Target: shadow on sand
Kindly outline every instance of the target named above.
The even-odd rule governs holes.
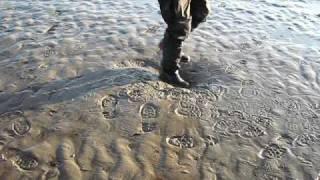
[[[101,89],[111,88],[117,86],[122,86],[134,83],[141,82],[152,81],[156,81],[158,78],[157,74],[152,73],[146,70],[137,68],[126,68],[122,69],[109,69],[102,71],[96,72],[92,72],[79,77],[51,82],[43,84],[32,84],[27,88],[18,92],[13,93],[9,93],[3,92],[0,96],[0,114],[10,111],[16,110],[20,110],[35,109],[41,106],[41,105],[52,104],[70,100],[94,91]]]
[[[142,68],[133,68],[109,69],[101,71],[88,73],[81,76],[70,79],[60,80],[42,84],[32,84],[27,88],[18,92],[12,93],[8,93],[4,92],[0,94],[0,114],[10,111],[34,109],[41,107],[42,105],[53,104],[74,99],[80,96],[103,89],[112,88],[118,86],[123,86],[139,82],[158,81],[158,74],[154,73],[160,68],[154,60],[146,59],[148,60],[139,59],[139,61],[145,61],[146,68],[152,68],[156,71],[148,71],[148,69]],[[201,84],[224,84],[231,83],[236,79],[231,75],[226,73],[218,66],[209,62],[195,62],[187,65],[183,65],[182,76],[192,83],[193,88]]]

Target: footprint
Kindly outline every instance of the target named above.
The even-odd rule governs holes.
[[[251,45],[249,43],[245,42],[246,43],[241,43],[239,46],[240,50],[244,50],[243,51],[247,50],[251,48]]]
[[[241,131],[244,127],[246,125],[239,121],[231,121],[233,122],[229,123],[229,125],[226,130],[227,133],[230,134],[236,135],[241,133]]]
[[[144,68],[149,66],[153,67],[157,67],[156,63],[153,63],[152,60],[148,59],[128,59],[130,60],[125,60],[121,61],[115,65],[117,66],[115,67],[124,68],[129,68],[134,67],[134,68],[138,67],[139,68]]]
[[[48,57],[57,55],[57,51],[53,48],[55,47],[46,46],[44,49],[44,54],[43,52],[44,57]]]
[[[102,107],[103,111],[102,113],[106,119],[111,119],[115,118],[117,114],[116,113],[116,107],[118,103],[118,100],[116,96],[111,95],[107,95],[107,96],[103,98],[102,103]]]
[[[225,120],[219,120],[214,126],[214,130],[218,132],[220,134],[225,136],[229,136],[239,134],[243,128],[244,124],[238,121],[230,120],[231,121]]]
[[[272,143],[274,144],[269,144],[266,148],[262,150],[261,155],[263,158],[274,159],[278,159],[282,157],[286,152],[286,149],[277,144]]]
[[[241,111],[236,110],[234,111],[228,111],[226,115],[234,119],[239,120],[245,120],[245,113]]]
[[[250,98],[255,97],[261,94],[261,90],[256,86],[254,81],[252,80],[244,80],[242,81],[241,82],[241,86],[239,90],[239,94],[244,97]]]
[[[212,146],[218,143],[218,139],[215,137],[211,135],[207,135],[205,138],[205,142],[207,146]]]
[[[199,89],[193,89],[192,91],[196,96],[197,102],[202,103],[207,101],[214,102],[217,100],[217,96],[214,93],[207,89],[201,88],[197,88]]]
[[[283,100],[281,99],[275,99],[273,100],[273,104],[275,104],[275,105],[286,113],[286,115],[297,116],[299,116],[299,112],[301,112],[301,105],[297,99],[292,98],[288,98]]]
[[[297,100],[293,99],[288,99],[287,103],[286,101],[285,103],[285,107],[286,107],[288,112],[291,113],[299,112],[301,108],[301,105]]]
[[[184,135],[180,136],[173,136],[169,138],[166,139],[167,143],[174,146],[182,148],[193,148],[195,146],[194,141],[192,137],[188,135]]]
[[[262,129],[262,128],[253,124],[251,124],[247,125],[244,129],[242,129],[240,134],[242,134],[240,135],[247,138],[251,138],[263,136],[267,133]]]
[[[45,177],[47,179],[51,179],[56,178],[59,174],[59,173],[58,169],[54,168],[56,169],[51,169],[46,172]]]
[[[126,88],[121,88],[118,90],[117,97],[122,98],[128,98],[128,93],[127,95],[128,89]]]
[[[169,98],[173,100],[180,100],[184,98],[188,99],[188,97],[189,99],[191,94],[188,90],[181,88],[171,88],[173,89],[166,90],[165,93],[168,99]]]
[[[304,130],[308,132],[314,132],[319,133],[320,129],[320,125],[319,124],[318,119],[309,119],[303,123],[302,124],[303,131]]]
[[[310,146],[320,142],[320,135],[318,134],[312,134],[307,133],[300,135],[292,142],[295,144],[299,146]]]
[[[19,152],[21,153],[18,153],[15,159],[15,163],[16,163],[18,167],[24,170],[35,170],[33,169],[37,168],[38,164],[39,164],[37,159],[33,156],[31,154],[27,153]]]
[[[240,111],[230,111],[218,110],[220,115],[220,116],[216,117],[218,118],[218,120],[213,127],[214,127],[214,129],[222,135],[227,136],[235,135],[240,134],[241,130],[245,128],[247,125],[244,123],[243,122],[245,119],[245,114]]]
[[[187,99],[184,99],[179,101],[178,106],[175,110],[176,114],[177,114],[191,118],[196,119],[200,119],[202,115],[202,111],[200,107],[198,105]]]
[[[102,102],[102,107],[108,107],[117,105],[117,97],[116,97],[112,95],[109,95],[103,99]]]
[[[273,120],[267,117],[256,115],[252,115],[251,117],[255,123],[256,123],[264,127],[264,128],[268,128],[267,129],[272,127]]]
[[[31,123],[24,117],[20,117],[20,118],[15,119],[12,125],[12,130],[16,135],[21,136],[22,136],[26,134],[30,131],[31,127]]]
[[[134,89],[129,89],[127,92],[128,97],[131,102],[141,102],[145,101],[145,95],[143,90],[139,88],[132,88]]]
[[[0,118],[0,128],[2,132],[6,132],[9,134],[7,135],[13,136],[15,135],[22,136],[26,134],[30,131],[31,127],[31,124],[24,115],[23,112],[19,111],[15,111],[13,112],[9,112],[1,115]]]
[[[120,68],[124,68],[137,67],[142,67],[144,66],[143,62],[136,62],[133,60],[124,60],[120,61],[120,62],[116,64],[116,67]]]
[[[313,111],[312,109],[306,108],[302,110],[301,109],[300,114],[301,116],[306,119],[314,119],[319,118],[318,114]]]
[[[159,25],[153,25],[149,27],[148,26],[148,30],[147,28],[143,33],[144,34],[148,33],[155,34],[162,26],[158,24]]]
[[[151,132],[158,128],[158,123],[154,122],[142,122],[142,128],[143,132]]]
[[[119,92],[119,96],[121,96],[129,99],[129,102],[145,102],[152,94],[153,96],[154,91],[153,87],[148,84],[141,82],[142,83],[137,83],[133,84],[128,87],[121,89],[121,92]]]
[[[246,61],[248,60],[241,59],[243,60],[238,60],[238,61],[230,65],[229,65],[225,68],[225,72],[229,74],[230,73],[235,73],[241,71],[247,71],[247,67],[246,67],[248,62]]]
[[[158,122],[157,124],[156,118],[159,116],[160,110],[159,106],[158,106],[154,104],[149,102],[141,106],[140,111],[140,115],[142,118],[142,130],[145,132],[151,132],[158,128]]]
[[[153,118],[157,118],[159,115],[159,107],[152,103],[147,103],[143,105],[142,106],[140,112],[142,118],[148,119]]]

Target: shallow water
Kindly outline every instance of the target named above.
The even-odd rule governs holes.
[[[185,43],[184,51],[192,56],[192,63],[182,65],[182,75],[193,84],[189,90],[172,87],[157,80],[161,52],[157,46],[162,37],[165,26],[160,16],[157,1],[136,0],[126,1],[93,0],[89,1],[47,1],[30,0],[26,1],[0,1],[0,179],[80,179],[141,179],[319,179],[320,114],[320,65],[319,2],[315,0],[276,1],[272,0],[246,1],[217,0],[211,3],[212,11],[207,21],[194,32]]]

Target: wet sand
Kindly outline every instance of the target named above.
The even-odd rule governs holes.
[[[314,0],[275,1],[271,0],[247,1],[212,1],[212,12],[207,21],[193,33],[185,43],[184,51],[192,57],[192,63],[182,65],[182,76],[192,83],[192,88],[186,89],[173,87],[158,80],[158,73],[161,54],[157,45],[161,39],[165,26],[159,14],[157,1],[133,0],[128,2],[107,0],[77,1],[33,1],[0,1],[0,179],[147,179],[203,179],[207,180],[252,179],[319,179],[320,167],[320,34],[319,11],[320,3]]]

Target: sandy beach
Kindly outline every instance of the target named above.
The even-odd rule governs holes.
[[[136,0],[124,1],[98,0],[80,1],[66,0],[57,1],[51,0],[0,0],[0,180],[81,180],[217,180],[320,180],[320,2],[316,0],[254,0],[217,0],[211,2],[211,13],[206,22],[193,32],[184,45],[184,52],[191,56],[193,62],[182,64],[182,76],[191,83],[192,87],[188,89],[174,87],[158,80],[161,56],[158,46],[166,26],[161,18],[157,0]]]

